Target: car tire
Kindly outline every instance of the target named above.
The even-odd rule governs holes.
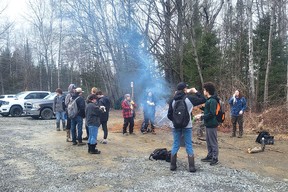
[[[12,117],[18,117],[22,115],[23,111],[23,109],[19,106],[12,106],[10,110],[10,113]]]
[[[40,115],[43,120],[48,120],[52,118],[53,117],[53,113],[52,109],[48,108],[46,108],[41,111],[41,115]]]
[[[32,117],[32,119],[39,119],[39,116],[38,115],[34,115],[30,117]]]
[[[8,117],[9,116],[9,112],[7,115],[7,113],[3,114],[5,113],[1,114],[3,117]]]

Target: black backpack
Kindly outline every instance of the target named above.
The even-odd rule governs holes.
[[[159,148],[155,149],[151,154],[150,153],[149,160],[152,160],[151,157],[155,160],[165,160],[166,162],[170,162],[171,160],[171,150],[169,151],[165,148]]]
[[[172,121],[175,128],[185,128],[188,124],[190,121],[190,117],[185,100],[186,98],[185,96],[184,98],[179,100],[175,100],[173,111],[173,121]]]
[[[268,133],[270,132],[265,131],[261,131],[258,135],[255,142],[256,142],[261,144],[262,142],[262,138],[264,138],[264,144],[267,145],[273,145],[274,143],[274,136],[272,136]]]

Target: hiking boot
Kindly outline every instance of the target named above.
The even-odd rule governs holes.
[[[82,146],[87,144],[83,142],[79,142],[78,145],[78,146]]]
[[[107,144],[107,140],[105,139],[100,142],[103,144]]]
[[[152,134],[156,135],[156,133],[154,129],[152,129],[151,132]]]
[[[56,130],[59,131],[60,131],[60,122],[56,122]]]
[[[239,135],[238,138],[242,138],[242,135]]]
[[[87,143],[88,147],[88,153],[90,153],[91,147],[90,148],[90,143]]]
[[[88,139],[87,135],[86,137],[82,138],[82,140],[88,140]]]
[[[203,162],[212,162],[212,157],[206,156],[206,157],[200,160]]]
[[[129,134],[127,132],[122,134],[125,136],[128,136]]]
[[[211,162],[210,163],[211,166],[217,165],[218,163],[218,159],[217,158],[213,158]]]
[[[189,154],[188,156],[189,170],[189,172],[196,172],[195,163],[194,159],[194,155],[190,156]]]
[[[137,135],[133,132],[131,133],[129,134],[131,135]]]
[[[73,142],[72,146],[73,145],[77,145],[77,142]]]
[[[171,171],[175,171],[177,167],[176,163],[177,161],[177,152],[175,155],[171,155],[170,169]]]

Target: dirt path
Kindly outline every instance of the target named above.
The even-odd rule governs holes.
[[[193,176],[187,170],[187,159],[185,149],[181,148],[178,156],[178,168],[176,172],[170,172],[168,163],[164,161],[148,161],[149,154],[156,148],[171,147],[172,137],[169,129],[157,128],[156,135],[148,134],[144,135],[139,132],[139,127],[142,122],[141,115],[137,116],[135,129],[136,135],[123,136],[121,132],[122,124],[121,111],[112,111],[108,125],[109,129],[108,144],[97,144],[101,151],[101,155],[91,155],[87,153],[87,146],[74,146],[70,143],[65,142],[65,131],[57,132],[54,127],[55,120],[33,120],[27,117],[15,118],[0,118],[3,122],[0,126],[1,131],[0,166],[0,183],[1,191],[121,191],[220,191],[288,191],[288,165],[287,160],[288,146],[287,141],[276,141],[274,146],[268,146],[265,152],[251,155],[246,152],[248,147],[255,146],[255,135],[245,135],[243,139],[230,138],[229,134],[219,133],[219,141],[220,151],[219,156],[220,164],[214,167],[199,161],[206,155],[205,141],[194,145],[196,157],[196,166],[198,170]],[[100,129],[98,139],[102,138],[104,132]]]

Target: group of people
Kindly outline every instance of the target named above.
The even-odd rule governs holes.
[[[100,154],[100,151],[96,149],[97,141],[98,129],[101,125],[104,132],[104,136],[102,142],[103,144],[107,144],[108,131],[107,124],[109,118],[110,102],[109,98],[106,96],[99,90],[95,86],[91,90],[91,94],[87,97],[86,102],[82,94],[84,93],[80,87],[76,87],[74,84],[70,84],[68,88],[68,94],[64,98],[63,91],[59,88],[56,89],[56,95],[54,99],[53,108],[55,114],[56,120],[56,130],[60,132],[60,121],[62,121],[62,125],[64,132],[66,129],[66,140],[67,142],[71,141],[73,145],[87,145],[82,140],[88,140],[87,144],[88,146],[88,153],[93,154]],[[74,101],[77,112],[74,116],[69,115],[69,111],[72,107],[69,108],[69,105],[72,106]],[[83,132],[82,130],[83,126],[83,121],[85,117],[85,124],[87,137],[82,138]],[[67,125],[65,123],[67,118]]]
[[[193,107],[202,106],[203,113],[194,116],[194,120],[204,122],[205,127],[207,150],[207,156],[201,159],[202,162],[209,162],[211,166],[218,164],[218,155],[219,153],[217,135],[217,128],[219,124],[216,117],[216,109],[219,99],[216,94],[214,83],[208,82],[203,85],[203,94],[199,93],[194,87],[189,89],[186,83],[181,82],[176,86],[177,90],[173,98],[169,103],[169,107],[167,116],[173,123],[172,131],[173,135],[173,142],[171,152],[171,159],[170,170],[174,171],[177,167],[177,153],[180,147],[181,138],[184,138],[185,147],[188,155],[189,172],[196,172],[192,140],[192,120],[191,116]],[[68,93],[65,98],[61,89],[57,87],[56,91],[57,95],[54,100],[53,108],[56,116],[56,130],[60,132],[60,121],[62,120],[63,130],[67,129],[67,142],[71,139],[70,134],[71,132],[73,145],[87,145],[81,140],[88,140],[88,152],[92,154],[100,154],[100,151],[96,149],[98,130],[101,124],[104,132],[103,144],[107,144],[107,139],[108,133],[107,122],[109,117],[110,101],[107,96],[104,96],[102,92],[93,87],[90,94],[85,101],[82,96],[83,90],[71,83],[68,88]],[[239,124],[239,138],[243,137],[243,115],[246,108],[246,100],[237,89],[229,101],[231,108],[231,119],[233,128],[231,137],[236,137],[236,125]],[[124,121],[122,131],[123,135],[134,135],[134,119],[136,115],[136,110],[137,106],[129,94],[125,94],[124,99],[121,104]],[[155,125],[154,127],[156,102],[152,92],[148,92],[143,104],[144,114],[144,121],[141,130],[143,134],[150,132],[155,135]],[[77,102],[78,114],[72,118],[67,117],[67,125],[65,125],[65,115],[68,105],[73,101]],[[82,129],[84,117],[86,121],[86,129],[87,137],[82,139]],[[176,107],[181,106],[179,101],[183,101],[185,105],[185,112],[177,111]],[[182,127],[175,123],[179,116],[184,118],[180,119],[180,124],[185,123]],[[185,115],[188,116],[186,122],[184,119]],[[148,128],[149,124],[151,128]],[[128,125],[129,128],[127,132]]]
[[[205,104],[203,108],[204,113],[196,115],[194,117],[196,121],[203,121],[205,126],[206,137],[207,151],[207,156],[201,159],[202,162],[209,162],[211,166],[218,165],[218,156],[219,152],[217,136],[217,128],[219,124],[216,117],[216,111],[217,103],[219,103],[219,99],[216,95],[216,90],[214,84],[210,82],[205,83],[203,86],[203,95],[198,92],[195,88],[188,89],[188,86],[183,81],[177,85],[177,90],[173,98],[169,103],[169,107],[167,116],[173,123],[172,134],[173,132],[173,142],[171,152],[171,157],[170,170],[175,171],[177,167],[177,153],[180,147],[180,143],[182,135],[184,138],[185,146],[188,157],[189,172],[196,172],[195,164],[194,159],[194,154],[192,142],[192,121],[191,114],[193,107],[198,106]],[[236,137],[236,124],[239,123],[239,134],[238,136],[240,139],[243,135],[243,115],[246,108],[246,100],[238,90],[236,90],[232,97],[228,100],[231,107],[231,119],[233,127],[232,133],[231,137]],[[183,101],[186,105],[186,109],[189,115],[187,123],[181,127],[178,127],[178,124],[174,123],[177,120],[174,118],[179,118],[175,113],[179,101]],[[185,113],[181,113],[180,116],[185,116]],[[194,92],[194,95],[189,94]]]

